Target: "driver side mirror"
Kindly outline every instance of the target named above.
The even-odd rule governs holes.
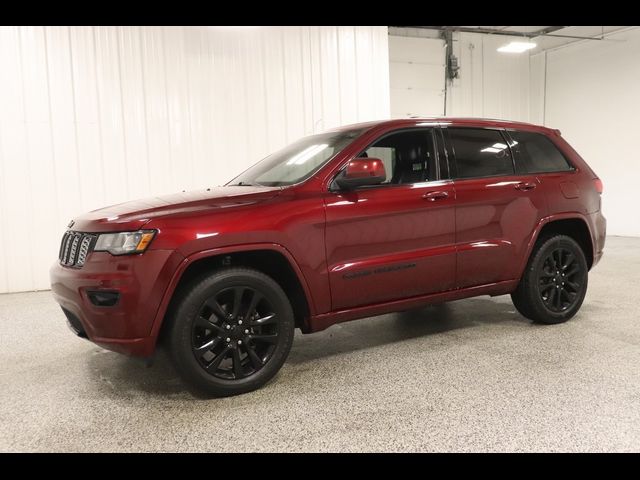
[[[360,186],[373,185],[380,184],[386,180],[386,172],[382,160],[375,158],[355,158],[348,163],[346,168],[335,178],[335,182],[342,190],[350,190]]]

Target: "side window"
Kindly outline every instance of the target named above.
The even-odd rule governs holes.
[[[399,184],[416,183],[436,179],[432,131],[425,129],[404,131],[388,135],[375,142],[358,156],[364,157],[377,158],[382,160],[385,166],[387,177],[383,184]]]
[[[456,168],[456,178],[469,178],[508,175],[514,174],[513,161],[506,141],[499,130],[467,128],[450,128],[448,130],[450,142],[454,152]]]
[[[517,158],[519,169],[526,173],[537,173],[567,171],[573,169],[565,157],[553,143],[546,135],[529,132],[513,131],[509,133],[513,140],[513,148],[517,153]]]

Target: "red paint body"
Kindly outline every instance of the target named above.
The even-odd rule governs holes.
[[[91,233],[153,229],[159,231],[145,254],[118,256],[105,252],[91,252],[82,269],[63,267],[57,261],[51,269],[52,290],[57,301],[79,319],[89,339],[109,349],[138,356],[151,356],[168,306],[183,273],[194,262],[212,256],[243,251],[272,250],[282,255],[290,264],[307,299],[309,315],[301,320],[304,332],[318,331],[338,322],[472,296],[508,294],[516,288],[540,229],[549,222],[574,218],[587,225],[591,241],[593,265],[601,258],[605,235],[605,220],[600,211],[600,195],[593,180],[597,176],[556,131],[533,125],[502,121],[448,118],[395,120],[362,124],[369,128],[308,180],[288,188],[232,186],[125,203],[88,213],[76,219],[72,230]],[[410,128],[444,128],[451,125],[540,132],[552,140],[576,168],[569,172],[437,181],[349,191],[331,192],[328,187],[338,172],[376,138],[395,130]],[[87,299],[86,290],[120,291],[120,301],[114,307],[96,307]]]

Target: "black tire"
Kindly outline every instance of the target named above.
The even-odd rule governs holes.
[[[531,255],[524,273],[516,290],[510,295],[517,310],[524,316],[536,322],[547,324],[557,324],[567,321],[577,313],[583,302],[586,294],[588,282],[588,266],[584,252],[578,243],[570,237],[565,235],[557,235],[540,239]]]
[[[261,272],[246,268],[227,268],[203,275],[195,279],[180,292],[169,320],[170,324],[168,340],[169,352],[179,374],[187,384],[204,394],[218,397],[236,395],[254,390],[264,385],[277,373],[287,358],[293,342],[294,332],[294,316],[288,297],[276,281]],[[253,307],[254,298],[258,299]]]

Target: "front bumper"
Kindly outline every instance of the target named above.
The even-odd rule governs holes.
[[[94,252],[90,253],[84,266],[80,269],[65,267],[56,262],[50,269],[51,288],[54,297],[64,310],[71,328],[78,334],[107,349],[135,356],[150,357],[155,350],[156,338],[151,335],[153,324],[168,283],[181,257],[178,253],[170,250],[149,250],[143,254],[136,255],[114,256],[106,252]],[[111,306],[100,306],[95,303],[95,292],[106,292],[117,293],[117,302]]]

